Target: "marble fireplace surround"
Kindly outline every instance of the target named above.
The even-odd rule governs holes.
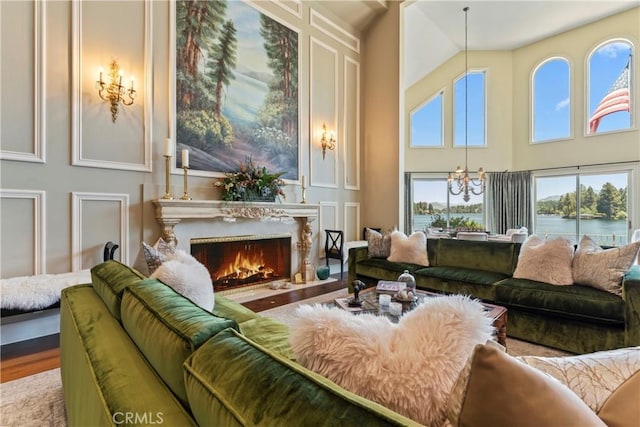
[[[314,280],[315,272],[314,266],[318,264],[319,244],[319,233],[313,230],[312,223],[319,217],[320,205],[258,202],[231,202],[211,200],[157,199],[153,201],[156,220],[161,225],[163,239],[178,248],[190,253],[190,241],[194,238],[226,237],[254,235],[272,235],[278,233],[289,233],[291,237],[291,274],[292,280],[296,273],[300,273],[304,282]]]

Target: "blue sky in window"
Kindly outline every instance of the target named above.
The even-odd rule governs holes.
[[[570,137],[570,92],[569,64],[563,59],[556,58],[546,62],[539,67],[535,73],[533,85],[535,94],[534,101],[534,114],[533,118],[534,128],[533,141],[543,141]]]
[[[469,133],[467,142],[469,147],[485,145],[485,73],[472,71],[468,73],[468,91],[469,91],[467,112],[468,116],[468,131]],[[465,79],[463,76],[454,83],[454,146],[461,147],[465,147]]]

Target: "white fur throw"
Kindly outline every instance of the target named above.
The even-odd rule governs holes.
[[[459,373],[476,344],[486,342],[493,334],[492,320],[486,316],[481,303],[464,296],[454,295],[427,299],[423,304],[403,316],[397,324],[393,324],[388,318],[371,314],[354,315],[334,307],[302,305],[296,311],[297,318],[291,327],[290,341],[298,362],[304,366],[328,378],[348,390],[376,402],[425,425],[440,425],[444,423],[447,398]]]
[[[536,235],[530,235],[522,245],[520,251],[516,268],[513,274],[513,278],[518,278],[531,280],[548,283],[553,285],[564,286],[573,284],[572,267],[574,252],[574,246],[570,241],[562,237],[558,237],[544,240]]]
[[[7,309],[36,310],[47,307],[59,301],[61,296],[61,292],[64,288],[78,284],[91,283],[91,276],[89,270],[82,270],[77,272],[54,274],[44,274],[32,276],[24,276],[5,279],[0,280],[1,300],[1,309]]]
[[[393,231],[390,236],[391,242],[390,254],[387,260],[392,262],[411,263],[423,266],[429,266],[429,262],[427,254],[427,241],[426,234],[420,231],[414,232],[408,237],[402,231]]]
[[[215,302],[213,287],[210,275],[206,267],[189,254],[182,250],[176,250],[175,254],[167,261],[163,263],[154,271],[150,277],[158,279],[206,310],[213,311]]]

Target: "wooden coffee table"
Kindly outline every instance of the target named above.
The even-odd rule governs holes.
[[[360,309],[345,308],[345,302],[352,297],[338,299],[334,302],[336,306],[347,310],[355,314],[366,313],[372,313],[378,315],[387,317],[394,322],[398,322],[400,317],[389,314],[388,307],[382,308],[379,303],[378,295],[375,286],[364,290],[359,293],[359,297],[363,304]],[[486,311],[486,315],[493,320],[493,325],[496,331],[496,340],[506,348],[507,309],[505,307],[483,302],[481,302]],[[402,302],[402,312],[405,313],[410,311],[423,302],[426,298],[430,298],[444,296],[443,294],[421,290],[416,290],[417,298],[414,302]]]

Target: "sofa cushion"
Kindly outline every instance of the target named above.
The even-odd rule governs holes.
[[[528,311],[563,317],[575,318],[587,321],[614,324],[624,324],[624,302],[622,298],[613,294],[592,288],[579,285],[565,286],[556,286],[545,283],[525,279],[507,278],[495,284],[495,302]]]
[[[390,255],[391,245],[391,240],[390,233],[383,234],[375,230],[369,228],[365,228],[365,234],[367,242],[368,252],[368,257],[373,258],[386,258]]]
[[[377,404],[355,395],[339,387],[329,380],[306,369],[275,352],[267,350],[231,328],[214,336],[191,355],[184,364],[185,383],[193,416],[200,425],[211,425],[214,419],[216,425],[227,426],[261,425],[266,426],[292,426],[356,425],[369,426],[395,425],[418,426],[414,422]]]
[[[531,235],[522,245],[518,258],[517,266],[513,274],[514,278],[526,279],[538,281],[560,286],[573,285],[572,268],[572,263],[574,252],[574,248],[570,241],[562,237],[558,237],[544,240],[536,235]]]
[[[253,341],[257,344],[262,346],[271,351],[276,352],[294,361],[296,356],[293,354],[289,340],[289,329],[287,325],[274,319],[266,317],[259,317],[254,319],[248,320],[240,324],[240,330],[242,334]]]
[[[188,356],[204,342],[212,336],[228,327],[239,328],[235,321],[215,316],[180,295],[171,288],[156,279],[147,279],[129,287],[124,292],[121,310],[123,327],[150,363],[184,405],[188,406],[186,392],[183,379],[182,365]]]
[[[508,276],[512,276],[514,265],[514,243],[501,243],[481,241],[474,241],[451,239],[439,239],[436,259],[432,260],[431,266],[446,267],[454,267],[488,271],[503,274]]]
[[[481,425],[496,426],[505,426],[514,425],[514,419],[520,427],[557,426],[606,426],[593,411],[574,393],[567,387],[556,380],[510,356],[492,344],[484,345],[477,345],[465,368],[461,372],[452,390],[448,408],[448,418],[453,426],[475,426],[481,420]]]
[[[640,249],[640,242],[633,243],[620,247],[603,250],[593,239],[586,235],[580,241],[573,260],[572,270],[574,283],[590,286],[620,295],[622,286],[621,283],[624,275],[634,263]]]
[[[101,298],[113,316],[119,320],[121,319],[120,310],[123,292],[125,288],[144,279],[144,276],[135,270],[115,260],[110,260],[95,266],[91,269],[92,284],[95,291]]]
[[[400,274],[407,270],[411,273],[423,267],[415,264],[404,263],[387,261],[386,259],[366,258],[357,262],[357,273],[358,277],[362,276],[369,277],[381,280],[396,280]]]
[[[217,316],[234,320],[239,324],[249,320],[261,317],[253,311],[245,307],[239,303],[224,296],[218,294],[216,297],[216,302],[213,314]]]
[[[471,284],[486,285],[492,285],[495,283],[508,277],[507,275],[489,271],[464,268],[438,267],[431,267],[428,268],[416,270],[414,274],[418,276],[432,277],[446,280],[450,280],[464,282]]]
[[[387,260],[393,262],[397,262],[415,264],[422,266],[429,266],[429,261],[427,257],[427,239],[425,233],[420,231],[412,233],[410,236],[406,236],[402,231],[395,231],[391,233],[391,245],[390,254]]]

